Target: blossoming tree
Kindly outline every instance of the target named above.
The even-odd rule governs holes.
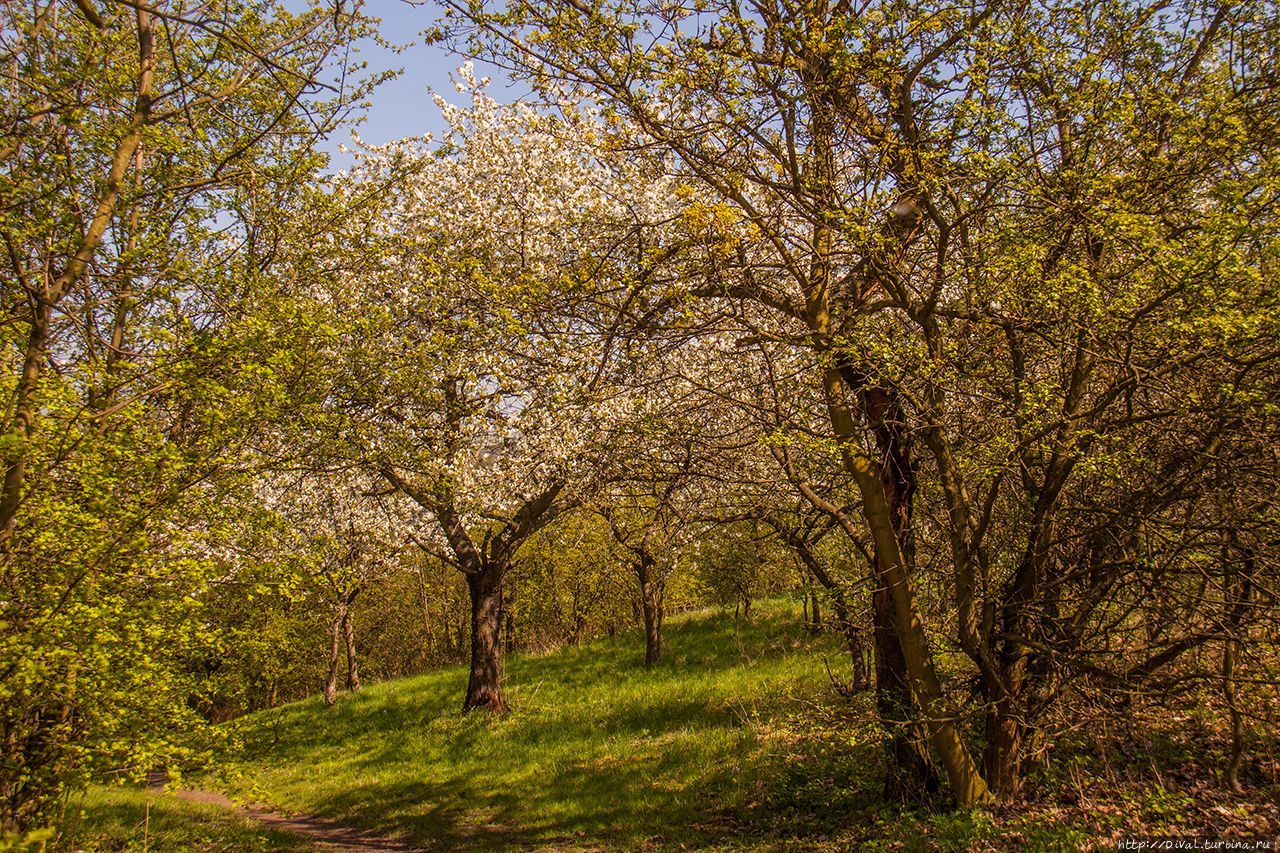
[[[346,247],[330,247],[360,260],[352,275],[315,277],[311,298],[336,320],[327,344],[334,371],[321,404],[341,416],[340,451],[385,481],[417,521],[416,542],[465,574],[471,599],[471,673],[464,708],[504,711],[501,689],[503,582],[527,539],[581,499],[592,486],[623,408],[613,404],[610,390],[630,359],[616,331],[617,308],[650,266],[646,242],[662,223],[662,181],[638,160],[611,157],[605,128],[588,112],[566,103],[558,114],[541,113],[526,105],[499,105],[465,66],[457,85],[472,101],[466,109],[435,98],[449,126],[439,147],[421,139],[363,151],[355,168],[338,183],[347,198],[376,193],[384,199],[362,229],[348,229]]]

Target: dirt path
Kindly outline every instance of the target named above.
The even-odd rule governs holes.
[[[220,792],[195,789],[179,789],[166,792],[186,801],[220,807],[237,813],[271,828],[297,834],[316,842],[322,851],[348,851],[352,853],[375,853],[379,851],[398,853],[413,853],[419,849],[398,840],[377,835],[322,818],[301,814],[288,816],[263,805],[238,806]],[[169,780],[165,775],[148,776],[148,787],[162,791]]]

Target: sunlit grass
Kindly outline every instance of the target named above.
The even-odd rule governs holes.
[[[839,656],[834,643],[807,635],[793,607],[774,602],[749,621],[704,612],[670,620],[664,662],[651,670],[642,666],[643,640],[634,632],[539,657],[514,657],[508,665],[507,690],[512,712],[502,717],[460,713],[467,672],[456,668],[371,687],[329,709],[313,699],[247,719],[248,760],[241,765],[245,778],[268,802],[287,808],[343,819],[386,832],[401,830],[422,844],[500,846],[597,842],[623,846],[672,842],[705,845],[735,827],[769,794],[761,787],[761,764],[779,761],[785,739],[773,736],[806,703],[825,703],[834,698],[821,655]]]
[[[848,664],[835,640],[806,633],[796,608],[783,600],[757,606],[750,621],[706,610],[670,620],[665,661],[651,670],[643,666],[643,640],[637,631],[540,656],[514,656],[509,662],[506,690],[513,710],[503,717],[460,712],[467,671],[455,668],[376,685],[327,708],[316,698],[238,720],[246,750],[230,758],[229,780],[204,779],[240,797],[398,837],[430,849],[636,849],[973,850],[1074,849],[1104,827],[1084,812],[1065,822],[1061,810],[1044,806],[1024,815],[950,811],[943,796],[933,806],[901,811],[881,803],[882,736],[867,694],[844,698],[832,688],[827,663],[838,676]],[[305,840],[255,828],[229,813],[138,790],[96,789],[86,801],[73,849],[120,850],[147,850],[306,850]],[[151,803],[149,825],[142,828],[145,804]]]
[[[95,786],[70,804],[56,849],[84,851],[198,851],[202,853],[251,853],[255,851],[310,851],[316,848],[306,840],[290,833],[270,829],[217,806],[193,803],[156,790],[111,786]]]

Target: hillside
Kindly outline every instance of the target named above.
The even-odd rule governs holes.
[[[514,656],[507,672],[512,713],[500,719],[458,712],[467,672],[459,667],[371,687],[329,709],[314,699],[250,718],[245,729],[247,759],[241,770],[269,802],[292,809],[341,818],[387,832],[401,830],[420,844],[497,846],[676,843],[702,846],[716,838],[751,831],[748,815],[767,802],[821,795],[832,828],[842,820],[830,807],[875,787],[874,747],[833,749],[825,772],[839,776],[840,795],[807,764],[804,773],[788,773],[791,746],[806,738],[799,723],[815,705],[830,714],[833,694],[822,660],[826,652],[837,669],[843,664],[834,645],[806,634],[791,608],[774,605],[749,622],[703,612],[670,621],[666,662],[650,671],[642,666],[643,641],[634,631],[540,657]],[[808,791],[784,789],[807,784],[805,777],[820,783]]]
[[[842,698],[833,688],[823,660],[838,673],[845,664],[831,638],[811,636],[791,604],[775,602],[759,606],[749,622],[706,610],[670,620],[666,662],[648,671],[640,663],[644,640],[634,631],[542,656],[513,656],[507,676],[513,712],[501,718],[459,712],[467,671],[455,668],[371,686],[327,709],[317,697],[238,721],[245,749],[226,780],[204,783],[228,789],[236,798],[326,818],[431,849],[777,849],[973,849],[1072,848],[1134,828],[1167,832],[1205,828],[1214,803],[1142,784],[1109,790],[1084,762],[1067,763],[1077,783],[1097,789],[1099,799],[1078,810],[1045,803],[1019,813],[892,811],[879,801],[879,739],[867,697]],[[299,849],[265,833],[157,795],[151,809],[170,834],[152,849]],[[111,842],[85,849],[142,849],[137,825],[130,836],[127,812],[143,808],[138,795],[97,794],[88,802],[88,828],[101,834],[109,823]],[[1262,804],[1241,805],[1241,820],[1275,820]],[[1110,797],[1123,805],[1099,808]]]

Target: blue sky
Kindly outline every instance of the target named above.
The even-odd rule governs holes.
[[[373,72],[402,68],[403,72],[374,91],[366,120],[358,129],[361,138],[372,144],[381,144],[391,140],[432,132],[438,136],[443,126],[439,112],[431,100],[430,90],[441,92],[450,101],[461,97],[453,88],[449,74],[464,61],[447,51],[442,45],[425,45],[421,32],[432,26],[440,9],[429,1],[414,6],[401,0],[366,0],[365,9],[368,14],[382,19],[380,30],[384,38],[396,44],[407,45],[399,54],[370,42],[361,44],[361,55]],[[477,66],[477,76],[490,76],[495,80],[489,92],[500,100],[514,100],[517,96],[500,70]],[[349,142],[349,132],[344,129],[333,136],[325,147],[335,153],[340,143]],[[335,157],[335,166],[342,167],[347,159],[339,155]],[[295,0],[288,5],[301,5]]]

